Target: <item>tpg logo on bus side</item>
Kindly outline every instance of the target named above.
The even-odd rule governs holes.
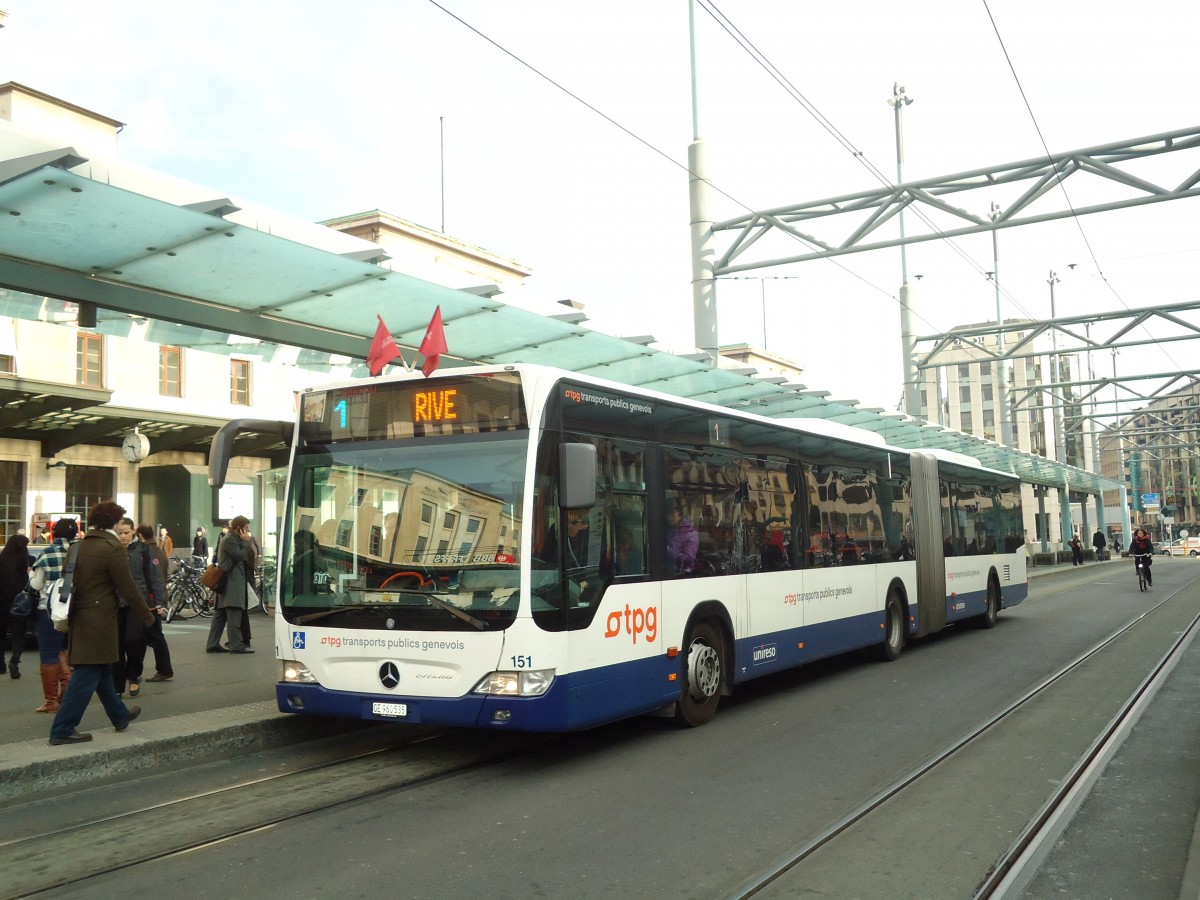
[[[606,627],[605,638],[617,637],[622,632],[632,636],[632,643],[636,645],[639,634],[645,634],[645,640],[651,643],[655,641],[657,634],[657,607],[650,607],[646,609],[631,609],[627,604],[623,610],[616,610],[609,614],[606,621]]]

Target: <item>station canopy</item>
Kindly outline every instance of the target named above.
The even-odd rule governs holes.
[[[352,252],[335,252],[229,218],[239,208],[224,198],[179,205],[75,172],[86,161],[70,148],[0,161],[0,284],[14,292],[0,298],[0,316],[46,320],[45,297],[96,305],[98,332],[128,335],[131,320],[150,320],[144,337],[154,342],[314,366],[364,358],[380,315],[411,363],[435,307],[440,306],[453,360],[443,356],[443,365],[539,363],[770,417],[826,419],[874,432],[892,446],[911,449],[942,448],[975,457],[986,467],[1015,474],[1030,482],[1094,494],[1120,486],[1099,475],[900,414],[872,408],[775,377],[756,377],[754,370],[713,367],[699,354],[677,355],[650,347],[651,338],[620,338],[583,327],[568,316],[543,316],[475,293],[432,284],[378,265],[383,248],[358,239]],[[0,391],[0,406],[14,399]],[[75,406],[90,398],[70,398]]]

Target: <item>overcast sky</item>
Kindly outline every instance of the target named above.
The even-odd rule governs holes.
[[[527,293],[550,300],[577,298],[598,327],[616,334],[653,334],[676,348],[693,346],[686,158],[692,134],[687,0],[615,0],[588,4],[546,0],[438,0],[492,43],[427,0],[163,2],[81,0],[0,0],[9,15],[0,34],[0,75],[127,123],[118,143],[124,158],[313,221],[378,208],[434,229],[442,228],[443,141],[446,232],[533,268]],[[1146,0],[1140,3],[951,0],[828,2],[801,0],[723,0],[715,5],[868,161],[895,180],[894,115],[886,102],[898,80],[915,102],[904,111],[906,181],[1044,156],[1077,149],[1200,125],[1196,99],[1200,4]],[[765,270],[718,285],[721,343],[750,342],[802,364],[807,385],[890,409],[901,399],[898,249]],[[866,168],[697,5],[699,133],[709,143],[715,218],[878,187]],[[1192,301],[1200,256],[1199,199],[1188,199],[1000,233],[1004,316],[1048,317],[1050,269],[1058,272],[1059,315]],[[924,334],[995,318],[991,238],[982,236],[910,246],[907,266],[919,289],[917,330]],[[1123,351],[1122,373],[1198,367],[1200,355],[1185,342],[1155,352]],[[1200,166],[1194,150],[1144,164],[1137,172],[1174,186]],[[1066,186],[1075,207],[1132,195],[1072,178]],[[994,198],[980,190],[955,201],[983,216]],[[856,223],[817,233],[840,240]],[[1108,358],[1094,361],[1099,374],[1112,372]]]

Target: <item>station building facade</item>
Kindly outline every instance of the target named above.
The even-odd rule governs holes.
[[[1097,437],[1085,418],[1085,408],[1068,384],[1079,379],[1081,360],[1073,353],[1055,353],[1048,336],[1035,338],[1032,348],[1036,354],[1010,361],[1010,390],[1014,411],[1012,415],[1017,449],[1091,471],[1098,471]],[[939,365],[921,371],[919,418],[987,440],[1003,442],[1001,406],[1001,366],[990,354],[998,353],[998,339],[993,335],[973,339],[979,346],[964,344],[938,352]],[[1072,523],[1088,545],[1088,535],[1094,531],[1101,517],[1092,497],[1069,489],[1043,491],[1040,498],[1032,485],[1024,485],[1022,500],[1027,540],[1063,550],[1066,537],[1060,524],[1064,496],[1069,496]],[[1005,342],[1010,346],[1028,337],[1025,332],[1010,332]],[[1060,384],[1057,400],[1045,385]],[[1021,324],[1021,320],[1006,321],[1006,325]],[[973,329],[979,325],[960,326]]]
[[[213,533],[236,514],[250,517],[266,554],[275,554],[278,513],[282,506],[284,447],[271,437],[232,460],[226,487],[216,492],[207,483],[207,449],[213,433],[232,418],[292,421],[296,392],[315,383],[367,374],[362,361],[258,342],[233,335],[207,333],[207,345],[175,339],[175,324],[100,310],[96,322],[81,322],[78,304],[66,299],[0,289],[0,539],[24,530],[33,542],[43,541],[46,523],[60,515],[83,517],[94,502],[113,497],[139,522],[168,528],[178,555],[187,555],[197,526]],[[532,272],[516,262],[375,209],[323,223],[298,223],[270,210],[254,209],[255,219],[317,247],[336,241],[337,250],[438,284],[491,296],[522,284]],[[17,83],[0,84],[0,160],[22,157],[48,147],[74,147],[96,165],[118,165],[117,145],[121,122]],[[145,173],[144,193],[177,202],[187,186],[159,173]]]

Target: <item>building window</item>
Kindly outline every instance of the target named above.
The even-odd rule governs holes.
[[[981,385],[982,399],[985,403],[993,400],[993,387],[990,383]]]
[[[971,393],[972,389],[970,385],[962,385],[960,388],[960,403],[965,404],[970,404],[971,400]]]
[[[995,423],[994,416],[994,412],[991,410],[983,410],[983,425],[985,428],[989,428],[993,427]]]
[[[958,364],[958,376],[965,379],[971,377],[970,364]]]
[[[80,522],[84,523],[92,506],[101,501],[112,499],[115,494],[115,468],[95,466],[68,465],[65,471],[65,512],[78,517]]]
[[[182,351],[180,347],[166,346],[160,346],[159,387],[160,395],[170,397],[182,397]]]
[[[972,421],[971,414],[968,410],[960,414],[960,430],[964,433],[971,433]]]
[[[89,387],[103,387],[103,339],[101,335],[81,332],[77,336],[77,385]]]
[[[986,377],[991,375],[991,361],[984,361],[979,364],[979,373],[981,377]]]
[[[250,405],[251,399],[251,364],[249,360],[231,359],[231,402],[236,405]]]
[[[9,355],[0,355],[0,373],[4,373],[11,374],[15,373],[15,360],[13,356]]]
[[[22,506],[25,484],[25,469],[23,463],[12,461],[0,461],[0,540],[6,540],[17,533],[18,529],[26,527],[22,520]]]

